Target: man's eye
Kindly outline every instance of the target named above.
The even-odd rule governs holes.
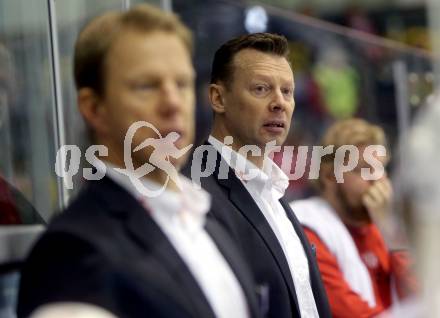
[[[138,91],[146,91],[154,89],[156,85],[153,83],[146,83],[139,82],[141,83],[134,83],[132,86],[132,88]]]
[[[151,85],[147,84],[136,84],[135,86],[134,84],[134,89],[139,90],[146,90],[151,89]]]
[[[284,96],[288,97],[292,97],[293,95],[293,89],[287,88],[283,89],[282,88],[282,92]]]
[[[190,80],[178,80],[176,84],[179,89],[183,89],[190,88],[192,85],[192,81]]]
[[[253,91],[257,94],[261,95],[266,93],[270,90],[269,89],[267,86],[263,85],[256,85],[255,87],[254,85]]]

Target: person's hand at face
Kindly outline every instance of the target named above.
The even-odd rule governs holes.
[[[407,239],[405,234],[400,227],[398,221],[393,217],[392,212],[393,189],[390,180],[385,176],[379,180],[375,181],[364,194],[362,198],[362,201],[368,212],[371,219],[377,226],[390,250],[406,248],[407,246]]]
[[[390,180],[386,176],[378,180],[373,183],[364,194],[362,198],[362,202],[367,209],[373,222],[380,223],[387,219],[390,216],[393,192],[392,186]]]

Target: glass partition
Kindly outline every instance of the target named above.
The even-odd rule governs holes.
[[[48,26],[48,12],[47,1],[40,0],[30,1],[0,0],[0,7],[0,317],[15,317],[15,301],[18,280],[17,265],[26,254],[34,239],[42,230],[45,223],[59,206],[56,178],[54,168],[54,155],[57,142],[57,134],[55,118],[55,105],[53,95],[53,83]]]
[[[170,0],[163,0],[165,1],[159,0],[130,0],[128,1],[130,6],[133,6],[137,4],[146,3],[153,5],[154,5],[161,8],[168,9],[172,6],[172,1]]]
[[[55,110],[53,95],[53,83],[50,54],[50,41],[48,31],[48,13],[46,1],[24,1],[2,0],[0,4],[0,57],[1,63],[0,74],[0,170],[1,178],[0,182],[2,209],[1,224],[32,224],[45,222],[58,207],[57,184],[54,168],[54,155],[56,141]]]

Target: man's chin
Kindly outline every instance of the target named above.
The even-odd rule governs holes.
[[[267,138],[260,140],[260,141],[257,145],[261,150],[262,154],[265,150],[268,150],[271,152],[267,153],[265,154],[267,155],[271,155],[269,154],[273,153],[278,151],[275,149],[270,149],[270,146],[268,149],[266,148],[269,143],[272,147],[281,146],[284,144],[285,138],[280,138]]]
[[[365,207],[361,206],[363,207],[352,208],[351,213],[352,220],[356,223],[360,225],[367,225],[372,223],[372,220],[368,211]]]
[[[184,155],[183,157],[177,158],[169,157],[169,161],[175,168],[178,172],[180,171],[183,166],[187,163],[188,159],[188,155]]]

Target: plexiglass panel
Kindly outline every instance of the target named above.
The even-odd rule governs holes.
[[[46,1],[30,1],[1,0],[0,5],[0,165],[0,194],[1,208],[0,224],[33,224],[48,220],[50,216],[58,207],[57,182],[54,169],[54,156],[56,136],[52,77],[48,30],[48,13]]]
[[[147,3],[162,8],[171,8],[172,6],[172,0],[130,0],[128,1],[131,6],[138,4],[145,3]]]
[[[15,318],[15,306],[18,289],[18,275],[16,266],[26,255],[34,239],[43,229],[43,225],[59,207],[57,184],[54,167],[55,152],[57,136],[55,118],[55,105],[53,95],[53,83],[48,25],[48,13],[47,0],[0,0],[0,317]]]

